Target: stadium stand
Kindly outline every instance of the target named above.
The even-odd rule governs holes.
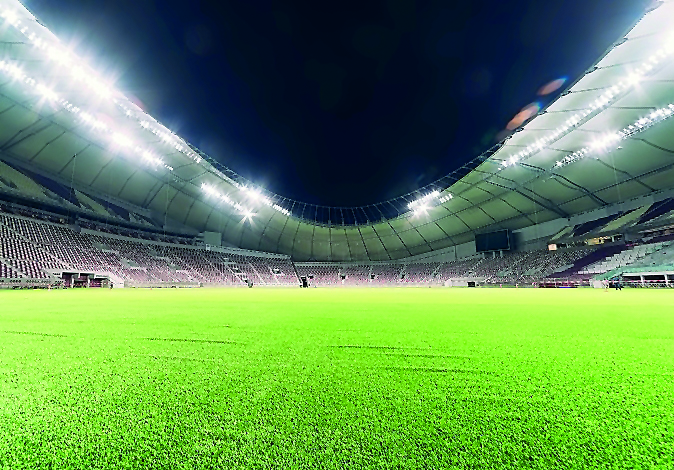
[[[594,263],[579,271],[578,274],[587,274],[591,275],[604,273],[620,267],[624,267],[634,265],[639,265],[642,260],[652,254],[657,254],[665,248],[670,246],[670,243],[662,242],[639,245],[629,247],[611,256],[609,256],[600,261]]]
[[[447,285],[458,279],[473,279],[488,285],[533,285],[544,280],[564,282],[590,283],[592,276],[627,267],[640,268],[672,264],[674,236],[667,231],[656,241],[643,240],[627,245],[623,242],[608,244],[573,246],[552,251],[547,249],[473,255],[464,259],[443,261],[399,261],[364,263],[293,263],[289,257],[198,245],[187,236],[165,235],[94,221],[81,220],[75,225],[68,225],[56,214],[37,213],[26,208],[0,214],[0,279],[67,280],[66,285],[74,285],[80,278],[69,279],[64,273],[94,273],[111,276],[129,286],[245,286],[249,284],[268,286],[298,286],[304,276],[311,286],[402,286]],[[101,285],[100,279],[96,279],[90,286]],[[612,224],[624,214],[607,221]],[[607,218],[593,227],[605,225]],[[647,214],[647,209],[635,213]]]
[[[287,257],[259,256],[231,253],[194,246],[186,247],[175,244],[176,237],[169,237],[168,241],[153,241],[86,229],[77,231],[70,227],[51,222],[32,219],[17,215],[0,214],[0,257],[2,261],[1,278],[48,279],[54,273],[73,272],[110,273],[132,286],[153,286],[187,284],[214,285],[247,285],[245,281],[249,279],[255,284],[268,285],[298,285],[294,267]]]
[[[400,282],[403,266],[399,264],[373,264],[371,267],[371,285],[395,285]]]
[[[314,264],[295,263],[299,277],[307,279],[310,285],[315,286],[332,286],[341,285],[340,272],[340,268],[338,265],[326,264],[321,265]]]
[[[401,280],[402,284],[423,284],[432,282],[435,279],[435,275],[440,267],[440,263],[412,263],[405,266]]]

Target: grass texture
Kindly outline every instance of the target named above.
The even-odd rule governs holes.
[[[632,289],[619,292],[588,289],[449,289],[435,288],[367,289],[256,289],[0,291],[0,469],[251,468],[448,468],[453,469],[566,468],[674,469],[674,291]]]

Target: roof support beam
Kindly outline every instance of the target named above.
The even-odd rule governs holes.
[[[609,204],[602,199],[597,196],[586,188],[574,182],[562,175],[555,173],[550,176],[553,178],[562,179],[585,194],[589,197],[595,202],[601,206],[605,206]]]
[[[501,185],[492,181],[486,181],[490,184],[512,191],[517,193],[531,201],[547,210],[551,211],[563,218],[568,218],[570,214],[568,214],[562,210],[550,201],[538,195],[535,192],[529,191],[539,198],[544,199],[546,202],[539,200],[535,197],[527,194],[518,188],[510,188],[504,185]]]

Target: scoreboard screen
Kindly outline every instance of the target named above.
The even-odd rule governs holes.
[[[475,238],[476,252],[498,251],[503,250],[511,250],[511,240],[510,231],[506,230],[502,230],[500,231],[482,234],[477,234]]]

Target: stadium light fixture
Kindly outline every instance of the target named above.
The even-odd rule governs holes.
[[[261,193],[258,189],[252,188],[251,187],[248,191],[250,198],[256,201],[258,201],[262,198],[262,194]]]
[[[668,104],[652,112],[647,116],[641,118],[617,132],[608,134],[593,142],[589,145],[571,154],[556,162],[552,169],[560,168],[577,161],[586,156],[614,150],[611,147],[619,148],[619,142],[647,129],[656,124],[670,118],[674,115],[674,104]]]
[[[77,82],[81,83],[97,97],[109,101],[122,111],[125,117],[135,121],[139,128],[155,135],[168,147],[185,155],[197,164],[202,162],[203,158],[178,136],[129,101],[118,92],[84,61],[71,51],[63,47],[59,41],[41,24],[24,24],[23,20],[35,21],[34,16],[25,8],[19,12],[0,7],[0,16],[6,25],[10,25],[17,29],[37,51],[42,52],[45,59],[62,68],[61,72],[66,72]],[[10,62],[0,61],[0,69],[15,80],[25,83],[42,97],[59,104],[74,116],[76,122],[85,123],[92,129],[107,136],[113,143],[121,148],[130,149],[135,147],[135,151],[142,160],[155,166],[161,166],[171,171],[175,170],[168,165],[149,148],[142,148],[134,144],[131,138],[110,128],[107,124],[96,118],[94,112],[88,112],[66,100],[60,99],[57,92],[25,74],[22,69]],[[254,198],[286,215],[290,215],[289,211],[283,208],[258,192],[253,194]],[[227,196],[219,198],[242,212],[249,214],[248,218],[256,215]],[[223,178],[227,177],[217,170],[215,170]]]
[[[412,211],[415,217],[423,214],[427,214],[432,207],[438,204],[443,204],[454,197],[451,193],[442,194],[439,190],[435,190],[413,201],[408,204],[408,209]],[[437,199],[436,203],[433,202]]]
[[[594,141],[590,144],[590,148],[595,151],[599,151],[604,150],[608,148],[617,141],[621,140],[620,139],[620,135],[613,133],[609,133]]]
[[[162,142],[171,149],[180,152],[199,165],[203,159],[186,142],[132,103],[118,92],[80,58],[62,46],[58,40],[43,26],[34,22],[36,18],[24,7],[20,12],[0,8],[0,16],[6,24],[10,25],[26,37],[28,43],[43,54],[45,59],[63,68],[77,80],[85,84],[95,95],[108,100],[123,112],[124,117],[134,121],[139,128],[158,136]],[[591,114],[601,111],[642,80],[644,76],[674,53],[674,35],[669,35],[663,42],[663,46],[633,71],[631,75],[620,81],[606,91],[597,99],[588,105],[588,109],[576,113],[558,128],[518,153],[500,162],[503,168],[513,165],[539,151],[576,127]],[[47,96],[55,96],[55,101],[61,104],[64,108],[99,132],[114,133],[106,124],[93,117],[93,113],[86,113],[78,107],[65,100],[59,101],[57,92],[53,91]],[[25,75],[23,71],[14,65],[0,62],[0,68],[16,80],[22,81],[34,88],[38,85],[37,81]],[[261,202],[287,215],[288,211],[275,204],[268,197],[260,196]],[[215,173],[225,178],[219,170],[215,169]],[[172,167],[164,164],[165,168],[173,171]],[[22,23],[27,19],[31,24]]]
[[[642,81],[643,77],[641,74],[637,73],[632,73],[627,76],[626,80],[629,85],[632,86],[636,85]]]
[[[422,204],[417,206],[413,209],[413,216],[418,217],[422,215],[426,215],[430,209],[429,205]]]
[[[67,50],[56,47],[49,47],[47,51],[51,60],[56,62],[61,65],[68,65],[72,63],[72,60],[70,54]],[[72,69],[72,74],[74,75],[76,71],[80,67],[76,67]]]
[[[244,185],[234,182],[235,186],[246,195],[245,196],[256,203],[261,203],[287,216],[290,216],[290,211],[275,203],[268,197],[263,194],[261,189],[259,188]]]
[[[208,196],[213,197],[227,204],[232,207],[243,215],[245,219],[252,219],[253,216],[256,215],[253,211],[243,206],[239,203],[233,200],[227,195],[222,193],[213,187],[205,183],[202,183],[201,188]]]
[[[112,129],[102,121],[94,117],[92,113],[84,111],[79,107],[68,101],[60,98],[58,94],[52,89],[46,85],[25,74],[22,69],[13,64],[6,61],[0,61],[0,71],[3,71],[13,79],[20,81],[26,85],[26,89],[40,97],[61,106],[66,111],[73,115],[76,122],[81,122],[90,126],[90,128],[109,137],[113,144],[121,148],[129,149],[134,146],[131,138],[123,134]],[[166,164],[158,158],[155,163],[172,172],[174,168]],[[135,150],[138,155],[143,155],[147,151],[137,146],[136,145]]]
[[[426,203],[430,200],[434,198],[436,198],[440,196],[440,192],[437,190],[435,190],[430,193],[409,203],[408,206],[411,209],[415,209],[415,207],[422,205]]]
[[[674,35],[670,35],[667,40],[663,41],[663,46],[637,67],[627,76],[609,88],[596,99],[588,104],[588,109],[575,113],[559,127],[546,136],[529,145],[523,150],[501,161],[502,169],[511,166],[541,150],[550,143],[558,139],[579,125],[587,117],[606,108],[613,103],[625,93],[637,85],[658,65],[662,64],[664,60],[671,57],[674,52]]]
[[[665,49],[671,54],[674,50],[674,33],[673,33],[669,35],[669,36],[665,41]]]
[[[12,10],[4,10],[0,15],[7,23],[13,26],[17,26],[21,22],[16,12]]]
[[[154,166],[165,166],[164,161],[160,158],[156,156],[149,151],[144,151],[139,147],[137,147],[136,150],[137,153],[141,154],[144,161]]]
[[[290,216],[290,211],[276,204],[273,204],[272,207],[279,212],[287,216]]]
[[[37,92],[43,97],[48,100],[51,101],[57,101],[58,99],[58,95],[52,90],[43,84],[38,84],[36,87]]]
[[[124,112],[125,117],[135,120],[143,128],[161,137],[171,148],[180,152],[198,164],[204,160],[176,135],[152,119],[152,125],[148,120],[148,115],[135,106],[127,106],[128,99],[117,99],[116,96],[122,96],[112,86],[104,80],[80,58],[70,51],[66,49],[50,34],[46,34],[47,29],[41,25],[26,25],[22,22],[22,18],[34,21],[35,17],[25,8],[19,13],[11,9],[0,10],[0,16],[5,22],[18,30],[35,49],[43,53],[45,59],[61,67],[77,81],[82,83],[97,96],[110,101]]]
[[[123,134],[119,133],[114,133],[111,138],[114,143],[119,146],[125,148],[131,147],[132,146],[132,142],[130,138]]]

